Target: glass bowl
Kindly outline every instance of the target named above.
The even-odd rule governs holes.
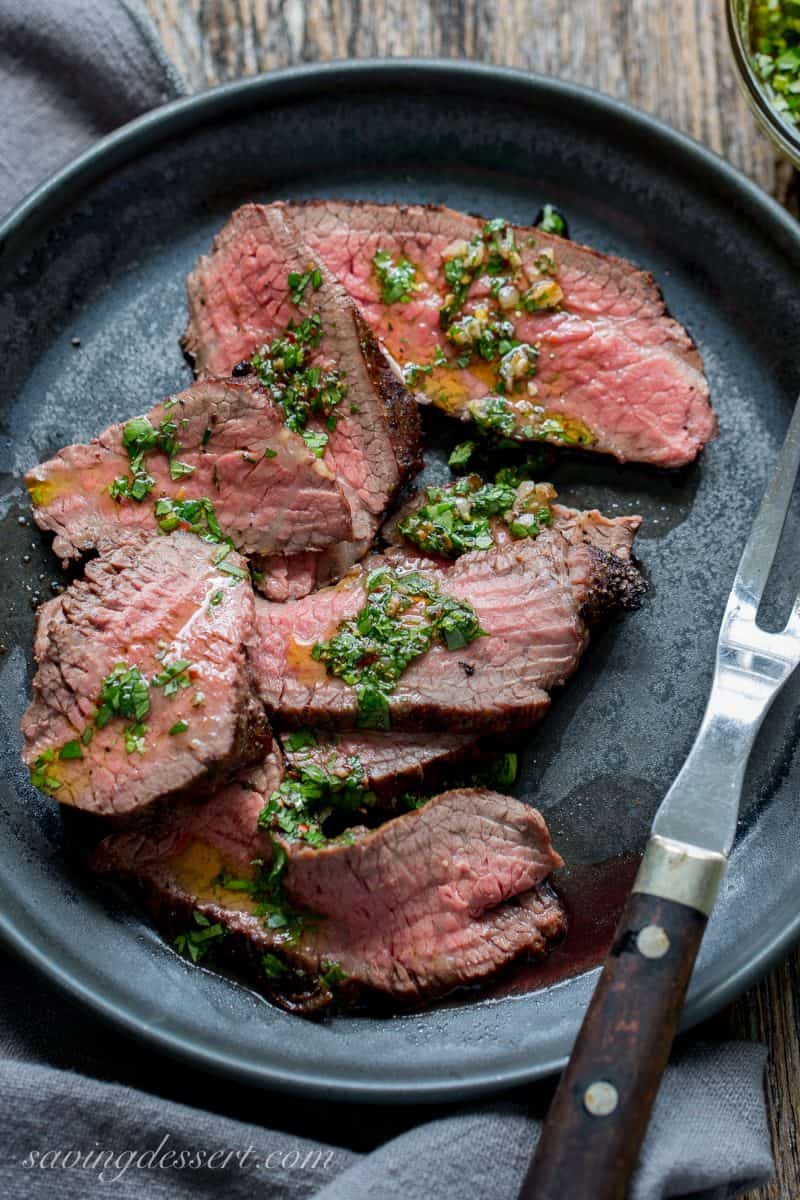
[[[760,126],[781,152],[789,158],[796,168],[800,168],[800,129],[787,121],[771,107],[766,93],[750,62],[749,51],[749,24],[750,0],[728,0],[727,7],[728,30],[739,84]]]

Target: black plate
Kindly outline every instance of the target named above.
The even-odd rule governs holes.
[[[252,80],[169,106],[107,139],[34,195],[0,230],[0,352],[6,377],[0,467],[4,473],[2,619],[7,651],[0,660],[3,754],[0,926],[11,943],[63,986],[150,1043],[237,1078],[337,1097],[413,1100],[464,1096],[543,1075],[563,1063],[593,983],[590,973],[520,996],[471,999],[396,1018],[338,1016],[316,1024],[287,1016],[241,986],[181,961],[131,909],[74,866],[58,808],[32,790],[20,765],[18,723],[27,698],[34,592],[44,595],[59,572],[46,544],[24,520],[21,471],[66,442],[88,438],[113,419],[141,411],[190,378],[176,344],[185,321],[183,277],[233,207],[246,198],[340,196],[448,203],[454,207],[529,222],[543,201],[554,201],[568,213],[573,237],[652,268],[674,313],[690,328],[704,355],[723,434],[697,466],[670,477],[604,462],[564,461],[554,479],[564,498],[646,515],[639,548],[653,585],[643,610],[595,640],[577,677],[528,741],[519,793],[545,810],[557,845],[571,862],[593,863],[640,849],[654,808],[690,747],[705,702],[719,617],[751,516],[787,421],[800,370],[794,351],[800,320],[800,238],[792,219],[723,162],[668,128],[607,98],[565,84],[472,65],[394,62],[306,68]],[[796,854],[800,686],[788,688],[769,718],[748,775],[740,836],[692,987],[686,1024],[709,1015],[768,967],[796,935],[800,908],[800,857]],[[432,470],[441,472],[441,441],[458,435],[437,433]],[[775,611],[787,605],[788,579],[775,588]]]

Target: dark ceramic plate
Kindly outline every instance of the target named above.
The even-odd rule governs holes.
[[[248,198],[339,196],[434,202],[529,223],[544,200],[565,210],[574,238],[630,258],[655,272],[672,311],[689,327],[704,355],[722,433],[697,466],[672,476],[575,459],[559,462],[554,479],[564,498],[646,517],[638,549],[652,584],[643,610],[596,638],[579,673],[526,744],[518,793],[543,808],[563,856],[578,867],[574,940],[560,954],[575,968],[611,903],[612,882],[627,878],[655,808],[691,745],[704,705],[718,623],[739,552],[800,382],[796,347],[800,316],[800,232],[783,211],[720,160],[664,126],[605,97],[561,83],[476,66],[397,61],[307,68],[248,81],[166,107],[104,141],[35,194],[0,230],[0,353],[4,377],[0,467],[3,473],[0,695],[3,747],[0,925],[8,941],[67,990],[158,1048],[239,1079],[343,1098],[414,1100],[464,1096],[544,1075],[564,1062],[592,987],[591,972],[529,990],[530,976],[512,978],[503,994],[464,997],[425,1012],[397,1016],[339,1015],[315,1024],[283,1014],[244,987],[181,961],[132,907],[83,873],[73,852],[73,823],[32,789],[20,764],[18,724],[28,693],[34,594],[45,595],[59,571],[46,543],[27,522],[21,472],[65,443],[88,438],[112,420],[141,411],[190,379],[177,345],[185,320],[184,276],[234,206]],[[768,718],[748,776],[736,849],[691,989],[685,1023],[695,1023],[729,1000],[788,948],[800,921],[798,681],[788,687]],[[460,432],[435,419],[430,422],[429,472],[445,474],[443,454]],[[788,606],[790,554],[786,575],[773,586],[773,612]]]

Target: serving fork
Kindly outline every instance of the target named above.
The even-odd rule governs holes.
[[[800,661],[800,593],[781,632],[768,633],[757,624],[757,614],[782,533],[800,465],[800,405],[798,401],[783,446],[747,542],[723,616],[709,701],[692,750],[657,812],[638,873],[574,1047],[551,1104],[544,1129],[520,1195],[521,1200],[624,1200],[679,1021],[688,984],[734,839],[745,770],[757,734],[770,705]]]

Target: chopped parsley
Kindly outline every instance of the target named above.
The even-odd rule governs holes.
[[[180,658],[168,663],[162,662],[162,670],[152,678],[151,682],[153,686],[162,688],[164,697],[168,698],[176,694],[179,689],[185,689],[191,686],[189,671],[192,665],[188,660]]]
[[[433,364],[421,364],[414,362],[407,362],[403,368],[403,380],[407,387],[416,387],[423,377],[430,376],[433,370]]]
[[[174,723],[168,732],[170,736],[175,736],[187,731],[189,728],[189,723],[181,719]]]
[[[277,457],[278,452],[270,447],[268,446],[264,448],[263,457],[269,459]]]
[[[332,749],[328,759],[320,761],[322,755],[309,753],[316,747],[316,739],[308,730],[285,738],[285,746],[292,756],[287,763],[287,776],[269,798],[259,817],[259,828],[279,831],[293,840],[300,840],[318,848],[328,840],[323,830],[324,823],[335,809],[351,813],[374,806],[376,799],[375,794],[366,788],[364,767],[357,755],[342,758]]]
[[[291,300],[294,305],[299,306],[304,302],[304,293],[310,284],[314,292],[320,288],[322,281],[321,268],[312,265],[304,273],[294,272],[288,274],[288,286],[290,290]]]
[[[268,979],[285,979],[291,975],[291,971],[283,961],[274,953],[268,952],[262,956],[261,963],[264,973]]]
[[[295,326],[291,321],[285,333],[260,349],[250,360],[261,382],[273,398],[283,408],[285,425],[294,432],[302,434],[314,453],[320,458],[328,439],[326,434],[305,432],[311,416],[327,417],[328,430],[335,428],[337,408],[347,394],[347,385],[338,369],[326,369],[311,363],[311,352],[319,346],[322,338],[321,314],[314,312]]]
[[[518,755],[514,752],[507,752],[498,756],[481,775],[478,780],[478,787],[482,784],[492,787],[503,788],[511,787],[515,783],[518,773]]]
[[[179,529],[195,533],[205,541],[214,544],[226,541],[225,536],[220,528],[212,501],[206,497],[178,501],[165,497],[155,502],[154,511],[159,529],[163,533],[167,534]]]
[[[467,315],[449,325],[446,331],[446,335],[449,341],[460,349],[474,353],[486,361],[494,361],[503,356],[520,344],[515,338],[513,324],[505,319],[493,319],[486,307],[481,307],[472,314]]]
[[[466,441],[455,446],[448,457],[448,465],[453,469],[466,466],[469,462],[475,449],[475,443],[472,441]]]
[[[137,753],[143,755],[146,749],[146,745],[145,736],[147,732],[147,726],[140,722],[138,722],[127,727],[124,731],[124,735],[126,750],[127,754]]]
[[[482,485],[476,476],[468,476],[449,487],[427,487],[425,503],[398,523],[398,529],[407,538],[427,552],[453,558],[474,550],[485,550],[492,547],[494,540],[489,517],[512,506],[515,493],[513,489]]]
[[[567,222],[560,210],[550,203],[545,203],[535,218],[534,225],[546,233],[554,234],[564,238],[568,237]]]
[[[227,935],[227,931],[220,923],[213,923],[200,911],[195,910],[193,914],[194,927],[175,937],[173,944],[181,955],[190,958],[193,963],[197,963],[204,959],[219,943]]]
[[[313,914],[295,909],[288,901],[283,892],[283,879],[288,863],[285,849],[275,838],[271,838],[272,854],[268,869],[261,859],[252,862],[256,874],[250,878],[239,878],[224,874],[219,879],[220,885],[228,890],[239,891],[251,895],[256,902],[255,914],[262,918],[266,928],[278,932],[279,941],[294,942],[306,924],[316,919]]]
[[[373,258],[373,265],[381,288],[381,298],[384,304],[390,305],[398,302],[407,303],[411,298],[412,293],[418,289],[415,267],[406,259],[402,258],[395,263],[389,253],[382,249],[378,249]]]
[[[30,771],[30,777],[32,785],[48,795],[54,795],[62,786],[62,782],[49,768],[56,758],[56,749],[49,748],[38,755]]]
[[[84,756],[81,741],[77,740],[71,740],[62,745],[58,753],[59,760],[81,760]]]
[[[238,566],[223,559],[216,563],[217,568],[220,572],[228,575],[237,580],[243,580],[248,578],[249,574],[247,569]]]
[[[128,499],[141,501],[152,491],[155,481],[144,466],[144,455],[151,451],[160,449],[168,458],[171,479],[176,480],[192,474],[195,468],[176,459],[181,445],[176,439],[177,425],[175,421],[165,418],[156,430],[147,416],[133,418],[123,426],[122,442],[130,461],[130,476],[118,476],[109,486],[109,494],[117,500]]]
[[[489,549],[494,543],[491,518],[501,518],[515,538],[534,537],[553,522],[549,502],[556,494],[550,485],[516,484],[508,482],[483,483],[479,476],[472,474],[446,487],[426,487],[425,503],[398,523],[398,531],[426,552],[453,559],[467,552]]]
[[[98,710],[94,718],[95,728],[102,729],[113,717],[119,717],[139,724],[150,712],[149,684],[137,667],[122,662],[117,664],[109,674],[102,680],[100,692]]]
[[[447,248],[443,256],[444,277],[449,289],[439,313],[440,326],[447,330],[464,305],[473,282],[482,274],[498,277],[509,270],[515,272],[521,264],[521,258],[516,243],[513,228],[502,218],[496,218],[486,223],[480,233],[474,235],[469,242],[458,242]]]
[[[348,979],[348,975],[340,965],[332,959],[322,963],[323,969],[319,977],[319,981],[322,986],[329,990],[334,986],[344,982]]]
[[[482,432],[498,433],[508,438],[514,433],[516,426],[516,419],[514,411],[509,401],[499,396],[489,395],[480,400],[470,403],[470,412],[475,423]]]
[[[368,573],[365,586],[365,605],[355,617],[342,621],[333,637],[312,646],[312,659],[323,662],[328,672],[355,688],[358,701],[358,726],[366,728],[386,729],[390,727],[389,698],[406,668],[417,658],[428,651],[437,639],[450,650],[464,647],[483,633],[472,605],[440,593],[434,582],[418,572],[400,573],[385,566]]]
[[[303,440],[307,446],[317,458],[323,457],[329,438],[326,432],[320,431],[304,430],[301,435]]]

